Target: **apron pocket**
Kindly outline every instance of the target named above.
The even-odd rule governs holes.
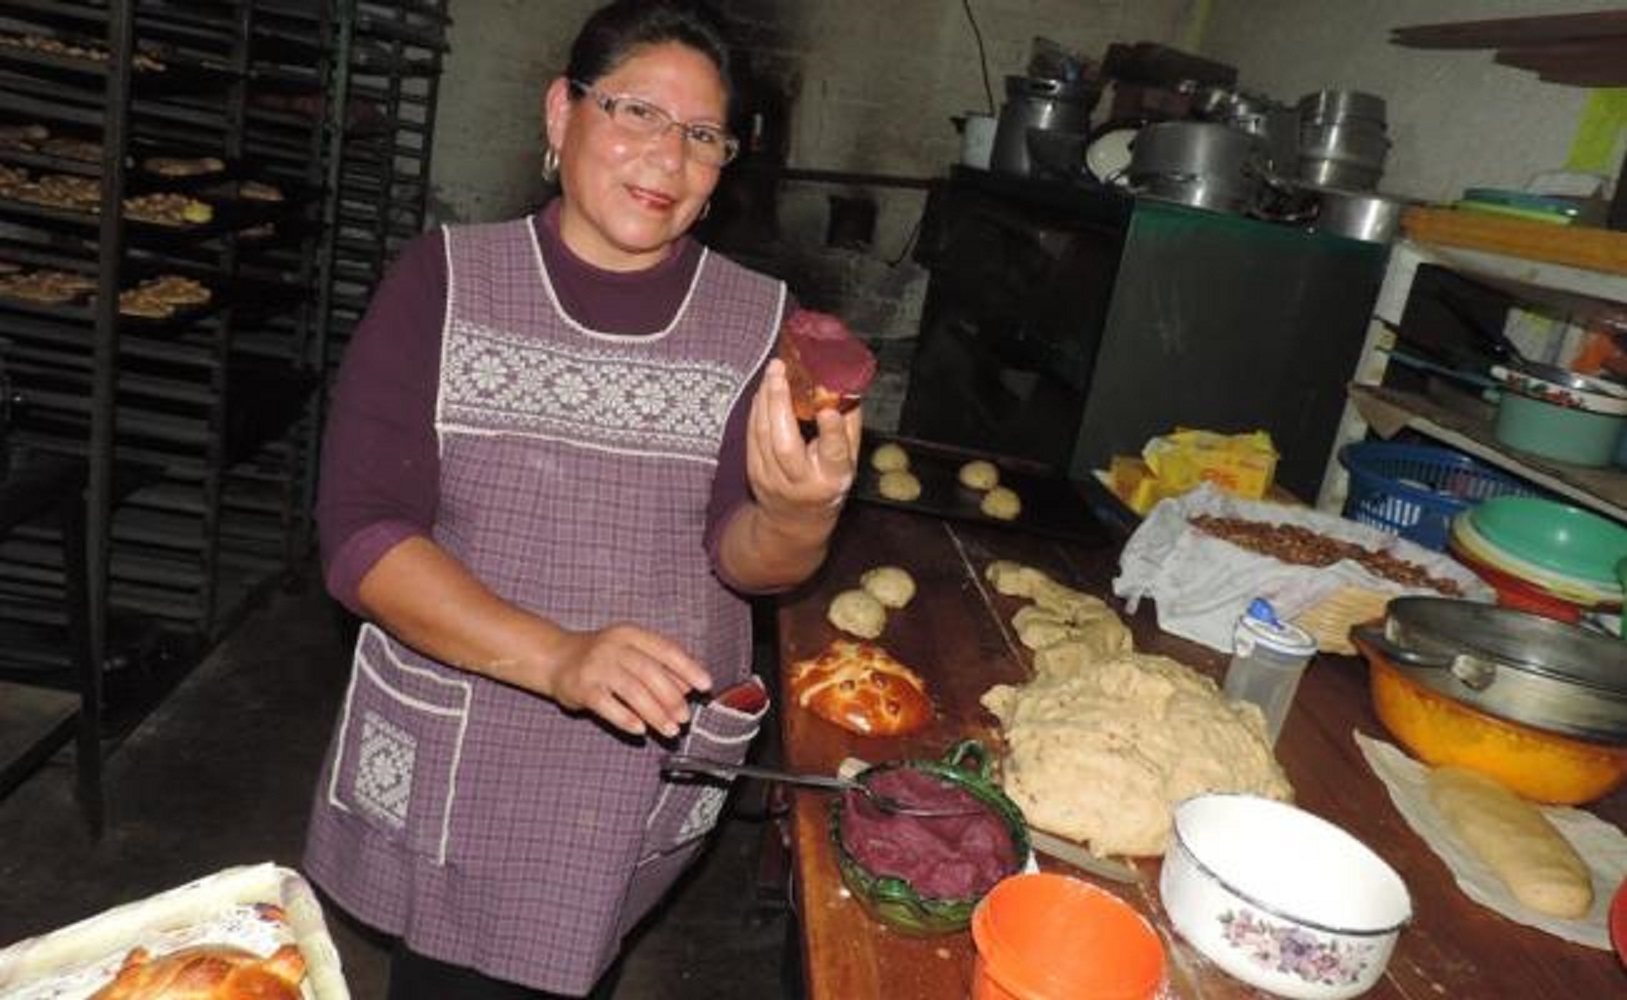
[[[458,775],[468,725],[472,686],[467,680],[447,676],[392,642],[376,627],[367,623],[358,638],[349,688],[346,694],[327,795],[330,805],[359,817],[383,837],[445,865]]]
[[[735,763],[742,762],[770,706],[766,690],[760,678],[754,677],[716,696],[698,709],[676,749],[680,752]],[[647,821],[641,863],[659,855],[669,853],[700,838],[716,826],[731,786],[698,776],[676,779],[664,776],[658,797]]]

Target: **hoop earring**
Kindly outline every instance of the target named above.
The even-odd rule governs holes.
[[[697,221],[705,220],[708,216],[712,205],[709,199],[704,204],[701,211],[697,217]]]
[[[541,175],[546,183],[554,183],[558,178],[560,166],[560,159],[558,151],[550,145],[545,150],[542,158]]]

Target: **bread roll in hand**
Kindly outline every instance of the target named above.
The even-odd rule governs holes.
[[[839,318],[832,315],[801,309],[787,318],[781,329],[777,354],[785,362],[796,417],[802,421],[812,421],[819,410],[833,408],[844,412],[856,406],[876,373],[876,358]]]

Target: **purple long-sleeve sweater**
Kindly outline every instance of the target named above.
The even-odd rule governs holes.
[[[316,516],[327,588],[350,609],[360,613],[358,590],[362,578],[390,549],[411,536],[431,537],[440,478],[434,414],[448,286],[443,234],[437,230],[409,242],[380,285],[349,346],[334,389],[324,435]],[[557,201],[535,217],[540,245],[562,307],[572,319],[593,329],[628,335],[649,334],[668,326],[688,290],[701,255],[701,245],[685,236],[663,262],[644,272],[624,273],[601,270],[576,257],[560,239]],[[745,469],[745,425],[761,371],[728,418],[708,510],[705,545],[715,571],[725,578],[717,556],[723,527],[750,496]]]

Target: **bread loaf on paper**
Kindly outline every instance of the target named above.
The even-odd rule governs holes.
[[[1592,908],[1593,892],[1589,870],[1573,848],[1537,808],[1493,779],[1473,772],[1449,766],[1433,770],[1427,778],[1430,798],[1455,835],[1498,875],[1520,903],[1543,914],[1569,919],[1581,917]]]

